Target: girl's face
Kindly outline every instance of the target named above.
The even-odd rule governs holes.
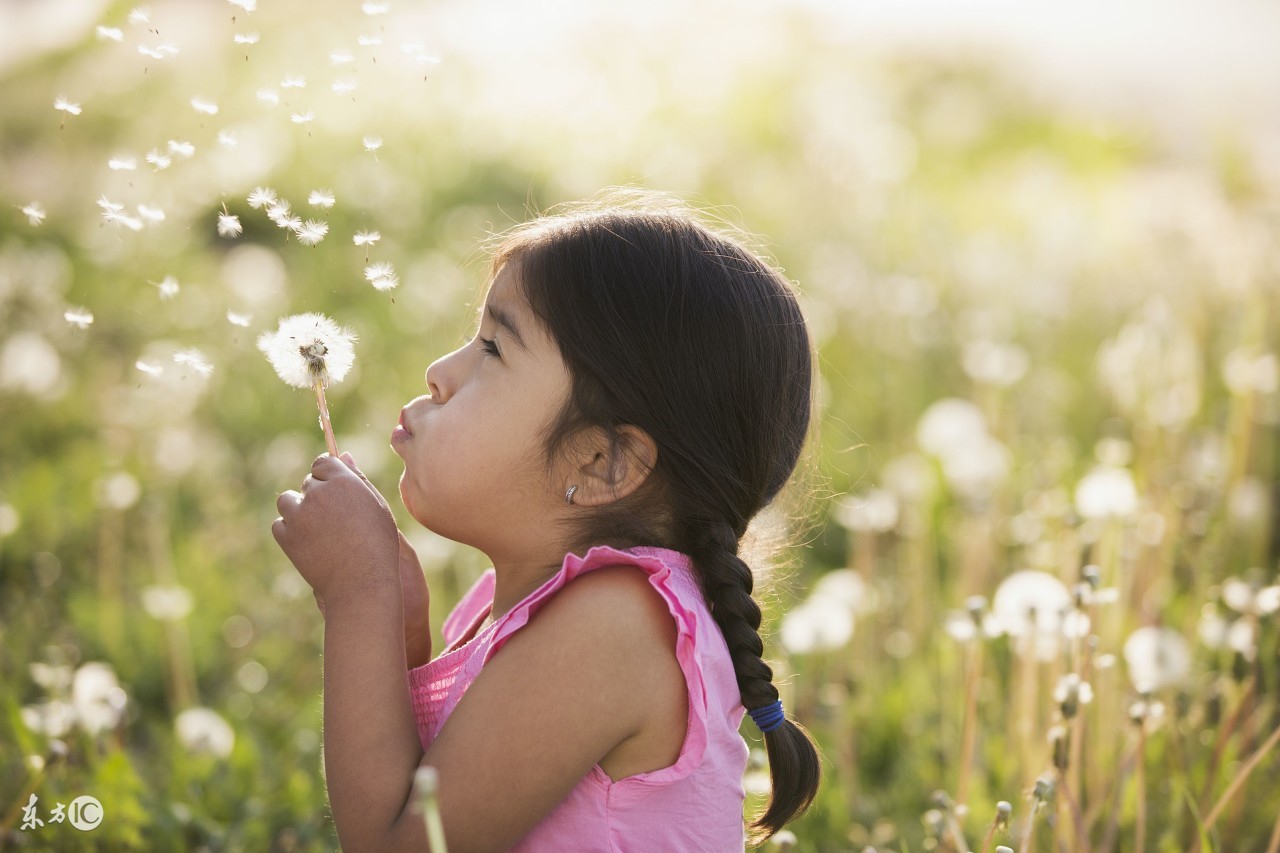
[[[432,363],[425,372],[429,394],[412,399],[401,412],[401,425],[392,433],[392,448],[406,462],[399,489],[405,506],[417,521],[442,536],[477,547],[496,560],[504,553],[527,549],[531,536],[545,536],[558,506],[565,509],[564,492],[575,480],[566,471],[563,485],[544,474],[540,431],[548,424],[570,392],[570,377],[556,346],[530,311],[517,287],[518,263],[505,264],[490,286],[474,340]]]

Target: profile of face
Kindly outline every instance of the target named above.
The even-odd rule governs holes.
[[[541,431],[555,415],[570,392],[570,376],[555,343],[534,316],[518,287],[518,265],[510,262],[497,273],[485,297],[474,339],[430,364],[425,375],[428,394],[414,398],[401,411],[401,423],[392,434],[391,445],[406,465],[398,487],[406,508],[419,523],[438,534],[478,548],[493,556],[542,531],[558,507],[565,508],[564,491],[572,475],[555,471],[549,478],[542,460]]]

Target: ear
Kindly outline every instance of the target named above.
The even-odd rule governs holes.
[[[608,439],[603,429],[593,431],[590,442],[586,443],[577,469],[565,485],[565,489],[576,483],[579,487],[574,496],[574,504],[588,506],[603,505],[626,496],[643,484],[656,465],[657,457],[656,443],[645,431],[633,425],[627,424],[616,428],[618,439],[611,452]]]

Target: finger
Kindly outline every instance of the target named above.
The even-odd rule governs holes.
[[[304,479],[302,483],[301,490],[304,494],[307,491],[308,487],[312,485],[315,481],[313,474],[308,474]]]
[[[278,544],[282,544],[283,537],[285,533],[286,526],[282,517],[277,517],[272,524],[271,529],[273,536]]]
[[[389,510],[390,506],[383,496],[362,471],[357,467],[351,454],[347,452],[343,452],[340,457],[341,461],[345,463],[349,469],[353,471],[372,492],[377,499],[380,505]]]
[[[282,520],[287,514],[296,510],[302,499],[302,494],[292,490],[287,490],[279,495],[276,506]]]
[[[336,458],[326,453],[318,456],[313,462],[310,474],[319,480],[326,480],[345,467],[340,464]],[[339,466],[335,469],[335,465]]]

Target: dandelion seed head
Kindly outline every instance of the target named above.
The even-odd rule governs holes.
[[[86,309],[81,307],[75,307],[64,312],[64,319],[73,326],[82,329],[86,329],[94,322],[94,315]]]
[[[137,169],[137,157],[128,156],[126,157],[113,157],[108,160],[108,168],[114,171],[132,171]]]
[[[119,724],[127,701],[127,696],[119,684],[115,673],[111,666],[102,662],[89,662],[78,668],[73,678],[71,696],[71,703],[75,710],[77,720],[82,729],[91,734],[114,728]]]
[[[244,33],[236,33],[234,39],[235,44],[253,45],[258,43],[260,39],[260,34],[256,32],[248,32]]]
[[[310,192],[308,199],[309,205],[318,206],[328,209],[333,207],[336,201],[335,197],[331,189],[315,189]]]
[[[358,231],[353,236],[353,243],[357,246],[366,246],[373,245],[381,239],[380,232],[376,231]]]
[[[224,238],[233,238],[239,236],[242,232],[242,227],[238,216],[229,214],[219,214],[218,218],[217,231],[219,235]]]
[[[123,42],[123,31],[118,28],[113,28],[100,25],[96,27],[96,35],[101,40],[109,40],[119,42]]]
[[[815,595],[789,611],[783,617],[779,634],[782,643],[792,653],[801,654],[841,648],[849,642],[854,632],[854,615],[852,609],[843,602],[833,597],[824,595]]]
[[[55,98],[54,107],[57,110],[62,111],[70,115],[80,115],[82,111],[80,104],[70,102],[64,95],[60,95]]]
[[[1166,627],[1142,627],[1133,632],[1123,645],[1123,655],[1127,664],[1131,681],[1139,692],[1152,692],[1182,683],[1191,673],[1191,652],[1186,639],[1176,630]]]
[[[218,758],[227,758],[231,753],[235,742],[234,730],[222,717],[208,708],[198,707],[187,709],[179,713],[175,720],[175,727],[178,740],[190,753],[211,755]]]
[[[153,618],[160,621],[180,621],[190,614],[194,603],[192,595],[186,588],[177,585],[167,586],[151,585],[142,590],[142,599],[144,610]]]
[[[899,517],[898,498],[892,493],[882,489],[873,488],[861,495],[850,495],[840,501],[837,505],[835,514],[837,522],[847,529],[863,532],[887,532],[897,525]]]
[[[341,381],[354,363],[354,351],[355,333],[321,314],[307,313],[281,319],[276,332],[265,332],[258,337],[257,346],[266,356],[281,379],[293,387],[310,388],[317,379],[325,383]]]
[[[1125,468],[1107,465],[1097,466],[1077,484],[1075,495],[1076,510],[1084,517],[1089,519],[1131,515],[1137,510],[1138,497],[1132,474]]]
[[[276,205],[278,201],[278,197],[273,188],[259,186],[254,189],[247,198],[247,202],[251,208],[257,209],[267,206],[272,206]]]
[[[216,103],[198,98],[192,98],[190,104],[197,112],[208,115],[217,115],[219,108]]]
[[[33,226],[40,226],[46,217],[46,213],[42,206],[37,202],[33,201],[22,207],[21,210],[22,214],[27,217],[29,224]]]

